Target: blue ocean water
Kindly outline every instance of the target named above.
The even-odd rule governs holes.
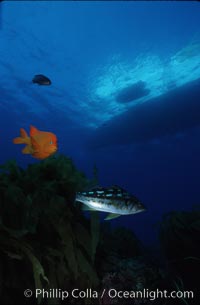
[[[1,7],[0,52],[0,69],[1,73],[0,86],[0,141],[1,145],[0,164],[10,159],[16,159],[19,164],[24,167],[31,163],[41,162],[21,153],[21,148],[12,144],[12,139],[18,135],[21,127],[27,130],[31,124],[42,130],[54,132],[58,136],[59,153],[72,157],[77,167],[91,177],[94,164],[98,167],[100,185],[106,186],[117,184],[124,188],[141,199],[148,210],[144,213],[121,217],[111,222],[115,225],[129,226],[144,242],[151,242],[156,239],[157,225],[163,214],[173,210],[187,210],[199,204],[200,192],[199,184],[200,174],[199,156],[200,152],[198,120],[188,119],[181,107],[176,109],[176,116],[172,124],[161,112],[159,119],[148,124],[148,117],[144,123],[148,130],[155,130],[151,137],[144,136],[144,129],[129,130],[130,136],[133,132],[142,135],[139,144],[131,135],[125,142],[126,134],[120,133],[124,126],[119,125],[116,131],[112,127],[117,117],[125,116],[121,123],[126,126],[126,114],[133,110],[136,105],[152,101],[156,98],[160,99],[171,90],[178,89],[200,78],[200,6],[198,2],[176,2],[86,1],[2,1]],[[149,94],[127,102],[121,101],[117,98],[126,88],[143,81]],[[31,82],[34,74],[44,74],[52,80],[52,86],[39,86]],[[103,134],[107,142],[102,142],[98,136],[100,128],[105,128]],[[185,120],[179,128],[173,125],[183,115]],[[165,132],[159,133],[160,122],[164,122]],[[198,101],[194,106],[199,111]],[[113,138],[117,139],[113,144]]]

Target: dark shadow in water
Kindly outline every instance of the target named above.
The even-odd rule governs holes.
[[[138,82],[133,84],[125,88],[124,88],[120,91],[119,92],[116,97],[116,101],[122,103],[127,103],[135,100],[145,96],[149,94],[150,92],[150,90],[146,88],[146,83],[142,81],[140,81]]]
[[[170,91],[164,95],[154,98],[142,104],[139,104],[131,108],[126,112],[112,119],[105,125],[97,129],[90,138],[89,146],[93,148],[97,148],[112,145],[135,143],[143,142],[164,136],[178,133],[190,128],[195,127],[200,125],[200,78],[183,86]]]

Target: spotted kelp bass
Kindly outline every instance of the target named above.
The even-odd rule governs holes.
[[[88,191],[78,192],[76,195],[76,201],[81,203],[85,206],[84,210],[97,211],[107,212],[110,214],[104,219],[112,219],[118,217],[122,215],[126,215],[135,214],[146,210],[142,203],[134,196],[130,194],[125,190],[117,186],[106,188],[100,187],[94,188]]]

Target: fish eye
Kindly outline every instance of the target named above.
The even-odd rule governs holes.
[[[52,145],[53,143],[52,139],[49,144]]]

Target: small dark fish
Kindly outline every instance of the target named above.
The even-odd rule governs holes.
[[[37,83],[39,85],[51,85],[51,80],[45,76],[41,74],[37,74],[39,75],[35,75],[32,81],[33,83]]]
[[[134,196],[129,194],[128,192],[121,188],[117,186],[113,186],[108,188],[99,187],[83,192],[78,192],[76,195],[76,201],[80,202],[87,206],[84,210],[92,210],[106,212],[110,213],[104,220],[112,219],[118,217],[122,215],[126,215],[135,214],[146,210],[142,203]]]

